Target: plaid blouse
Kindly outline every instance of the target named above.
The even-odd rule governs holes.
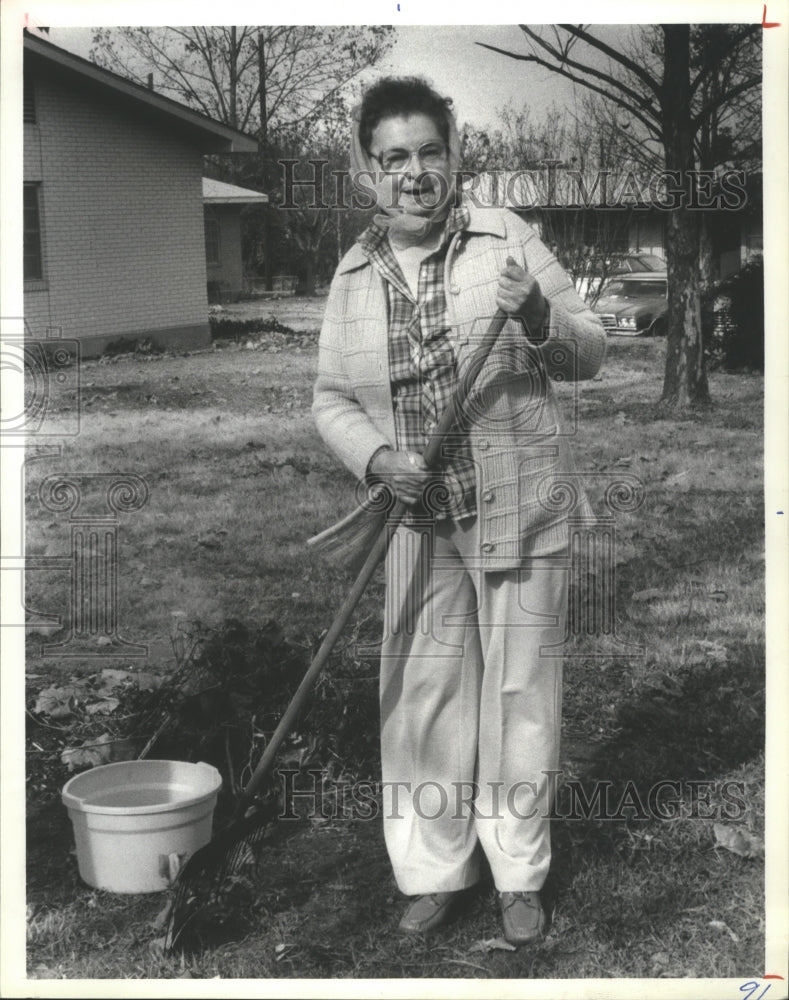
[[[444,263],[451,235],[468,227],[469,215],[464,205],[450,211],[439,247],[421,262],[416,299],[410,289],[388,240],[386,228],[375,222],[358,238],[362,250],[384,279],[388,298],[389,366],[394,412],[397,449],[423,453],[432,432],[449,402],[457,383],[456,358],[450,335],[451,331],[444,286]],[[422,511],[418,505],[411,510],[411,514],[420,514],[425,509],[439,518],[449,516],[459,520],[476,514],[475,470],[467,440],[458,436],[446,450],[442,467],[424,491]]]

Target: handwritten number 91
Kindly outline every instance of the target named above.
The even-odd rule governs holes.
[[[747,1000],[751,1000],[752,996],[754,1000],[762,1000],[770,988],[772,984],[768,983],[758,997],[753,997],[754,992],[759,988],[761,984],[755,981],[750,981],[742,984],[738,989],[745,994]]]

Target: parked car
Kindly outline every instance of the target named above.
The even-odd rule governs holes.
[[[602,290],[599,298],[592,310],[598,314],[608,334],[630,336],[665,335],[667,310],[667,273],[663,272],[635,272],[610,279]]]
[[[624,256],[616,265],[611,272],[612,276],[632,272],[656,272],[665,271],[667,266],[666,261],[661,257],[657,255],[648,253],[637,253]]]
[[[658,255],[649,253],[635,253],[624,255],[608,262],[607,278],[629,273],[644,272],[658,272],[665,271],[667,266],[666,261]],[[592,266],[589,273],[581,279],[578,290],[580,295],[587,301],[591,300],[600,287],[602,279],[601,274],[603,267],[599,262]]]

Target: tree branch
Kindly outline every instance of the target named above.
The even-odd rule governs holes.
[[[563,66],[569,66],[604,82],[615,86],[626,95],[640,108],[642,113],[650,113],[654,106],[653,101],[642,95],[610,73],[606,73],[579,61],[569,59],[565,52],[551,45],[532,29],[525,25],[520,25],[522,31],[531,39],[543,48]]]
[[[760,25],[746,25],[730,39],[723,51],[715,53],[715,60],[710,60],[702,68],[691,82],[690,92],[692,98],[702,81],[713,71],[720,68],[721,64],[734,50],[743,41],[762,30]]]
[[[718,107],[722,104],[731,100],[761,83],[762,79],[761,73],[748,78],[741,83],[718,95],[701,108],[701,109],[692,119],[694,129]]]
[[[563,67],[558,67],[535,55],[526,55],[510,52],[485,43],[477,42],[476,44],[520,61],[533,62],[586,88],[600,94],[607,99],[615,103],[630,113],[644,125],[650,133],[657,136],[659,128],[659,120],[651,121],[629,103],[591,82],[567,72]]]
[[[640,79],[657,97],[661,91],[661,83],[642,67],[621,52],[613,48],[606,43],[592,35],[579,26],[560,24],[559,26],[573,35],[609,57]]]

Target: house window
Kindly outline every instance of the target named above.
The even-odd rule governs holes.
[[[221,240],[220,225],[218,220],[214,214],[207,211],[204,220],[206,263],[209,265],[219,265],[221,262]]]
[[[39,192],[39,184],[25,182],[23,196],[23,276],[25,281],[43,280],[43,268]]]

